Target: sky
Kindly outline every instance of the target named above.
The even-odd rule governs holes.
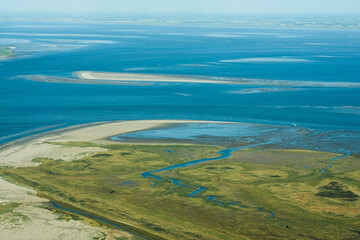
[[[235,13],[258,14],[311,14],[315,13],[324,14],[360,14],[360,0],[0,0],[1,11],[14,11],[62,12],[116,12],[139,13],[170,13],[174,12],[183,13]]]

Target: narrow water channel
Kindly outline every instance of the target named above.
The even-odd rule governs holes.
[[[244,146],[225,149],[218,152],[219,157],[211,158],[204,158],[195,160],[188,162],[177,164],[167,167],[142,173],[142,177],[145,178],[150,179],[153,187],[155,187],[157,181],[171,181],[174,185],[189,188],[195,189],[187,195],[188,197],[199,198],[204,198],[210,201],[217,203],[219,206],[224,207],[227,205],[239,206],[243,208],[254,208],[261,212],[265,212],[269,213],[271,218],[274,218],[276,214],[274,212],[266,210],[260,207],[252,207],[246,206],[238,202],[233,202],[227,203],[223,201],[218,201],[218,196],[208,195],[200,195],[200,193],[204,192],[209,189],[203,186],[192,185],[188,185],[182,184],[181,180],[173,178],[163,178],[153,174],[157,173],[176,169],[181,168],[190,167],[197,164],[219,160],[227,159],[232,156],[232,153],[243,149],[251,148],[266,145],[271,143],[266,142],[265,143],[261,143]]]

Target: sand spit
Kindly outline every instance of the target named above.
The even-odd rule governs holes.
[[[195,83],[218,84],[247,85],[277,87],[320,87],[343,88],[360,88],[360,82],[327,82],[305,81],[278,80],[246,78],[224,77],[200,76],[189,76],[175,75],[153,74],[125,73],[108,72],[77,71],[79,72],[74,72],[75,78],[41,75],[20,75],[19,78],[24,78],[29,80],[42,82],[63,83],[97,84],[122,85],[150,85],[156,83],[162,84],[181,83]]]
[[[32,162],[33,158],[40,157],[58,159],[69,161],[78,159],[89,154],[105,151],[105,149],[100,147],[71,147],[56,145],[57,142],[75,141],[82,142],[82,141],[91,142],[102,144],[111,142],[110,137],[125,133],[163,126],[167,124],[171,124],[191,122],[206,122],[204,121],[165,120],[144,120],[140,121],[129,121],[107,122],[88,124],[61,129],[18,140],[4,145],[0,147],[0,166],[23,167],[35,166],[39,163]]]
[[[54,213],[42,207],[48,200],[35,196],[36,192],[30,189],[11,183],[0,177],[0,206],[8,206],[15,203],[15,207],[4,213],[0,214],[0,239],[69,239],[103,239],[104,235],[108,239],[114,239],[114,237],[131,237],[131,234],[122,231],[105,229],[89,225],[88,223],[82,221],[68,220],[69,221],[62,220]],[[56,159],[62,159],[68,161],[76,160],[88,154],[105,151],[106,149],[99,147],[70,147],[56,144],[60,142],[73,141],[81,141],[92,142],[102,144],[111,142],[110,137],[124,133],[166,126],[170,124],[198,122],[206,122],[204,121],[160,120],[144,120],[140,121],[130,121],[104,122],[81,125],[39,134],[34,136],[28,137],[0,146],[0,166],[13,167],[27,167],[39,164],[31,161],[35,158],[40,157]]]
[[[105,229],[89,225],[89,224],[82,221],[69,220],[69,221],[62,220],[54,213],[42,207],[48,200],[35,196],[36,192],[30,189],[9,182],[0,177],[0,207],[15,204],[15,206],[4,213],[0,214],[0,239],[68,239],[101,239],[105,236],[109,239],[114,239],[114,237],[131,237],[131,234],[122,231]],[[35,136],[25,138],[0,146],[0,166],[15,167],[24,167],[33,166],[39,164],[31,161],[37,157],[43,157],[55,159],[62,159],[68,161],[75,160],[92,153],[106,151],[106,149],[99,147],[71,147],[55,144],[59,142],[70,141],[82,141],[99,143],[99,144],[111,142],[110,137],[120,134],[157,127],[165,126],[169,124],[191,122],[202,122],[200,121],[155,120],[151,121],[130,121],[106,122],[81,125],[39,134]]]
[[[356,82],[326,82],[304,81],[275,80],[263,79],[242,78],[228,77],[195,76],[168,75],[156,74],[149,74],[127,73],[104,72],[84,71],[79,71],[74,74],[80,79],[88,81],[93,81],[132,82],[166,82],[199,83],[226,84],[253,85],[278,86],[307,87],[360,87],[360,83]]]

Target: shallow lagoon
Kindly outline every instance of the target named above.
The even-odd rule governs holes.
[[[206,123],[192,123],[190,124],[178,124],[174,126],[148,130],[124,134],[110,138],[113,140],[125,140],[128,138],[139,138],[168,139],[196,139],[203,136],[222,137],[236,137],[245,136],[249,137],[254,136],[259,136],[260,134],[264,134],[279,128],[275,126],[271,127],[271,126],[266,127],[248,124],[228,124]]]
[[[223,86],[208,84],[157,84],[145,86],[90,85],[32,82],[15,76],[21,75],[38,74],[71,77],[73,72],[82,70],[191,75],[199,75],[227,77],[243,77],[276,80],[338,82],[359,82],[360,70],[360,43],[360,32],[351,30],[323,30],[199,27],[102,25],[92,24],[59,24],[54,28],[33,24],[29,26],[25,23],[11,23],[1,22],[0,39],[1,44],[16,45],[21,57],[0,62],[0,144],[27,135],[30,131],[34,133],[46,126],[64,126],[97,121],[140,119],[179,119],[212,120],[259,123],[290,126],[295,121],[299,126],[316,129],[360,131],[360,96],[358,88],[338,88],[316,87],[286,88],[259,86],[243,86],[233,85]],[[284,61],[284,59],[303,59],[308,61]],[[241,59],[236,62],[228,60]]]
[[[183,123],[181,124],[173,124],[164,127],[134,132],[113,136],[111,140],[130,142],[175,142],[177,141],[216,145],[220,146],[229,147],[240,146],[253,143],[257,144],[266,143],[274,148],[302,149],[349,154],[360,154],[360,133],[355,131],[349,131],[339,130],[335,131],[329,130],[318,130],[301,127],[274,125],[244,124],[198,123]]]

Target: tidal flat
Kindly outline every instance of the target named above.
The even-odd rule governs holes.
[[[316,134],[301,128],[258,125],[173,121],[140,121],[103,123],[71,129],[35,140],[38,146],[43,144],[69,150],[83,148],[84,155],[69,160],[60,155],[56,157],[28,157],[31,164],[21,167],[1,166],[0,175],[10,181],[32,189],[47,202],[42,203],[43,207],[60,213],[73,220],[79,218],[108,230],[113,229],[124,231],[123,238],[171,239],[334,239],[358,237],[360,208],[358,199],[360,195],[358,176],[360,171],[359,155],[341,149],[332,152],[297,148],[293,145],[285,145],[281,142],[307,139]],[[173,142],[167,136],[172,132],[184,142]],[[300,134],[290,138],[289,132]],[[125,138],[120,140],[121,129]],[[151,145],[146,139],[153,139]],[[209,135],[203,134],[206,129]]]

